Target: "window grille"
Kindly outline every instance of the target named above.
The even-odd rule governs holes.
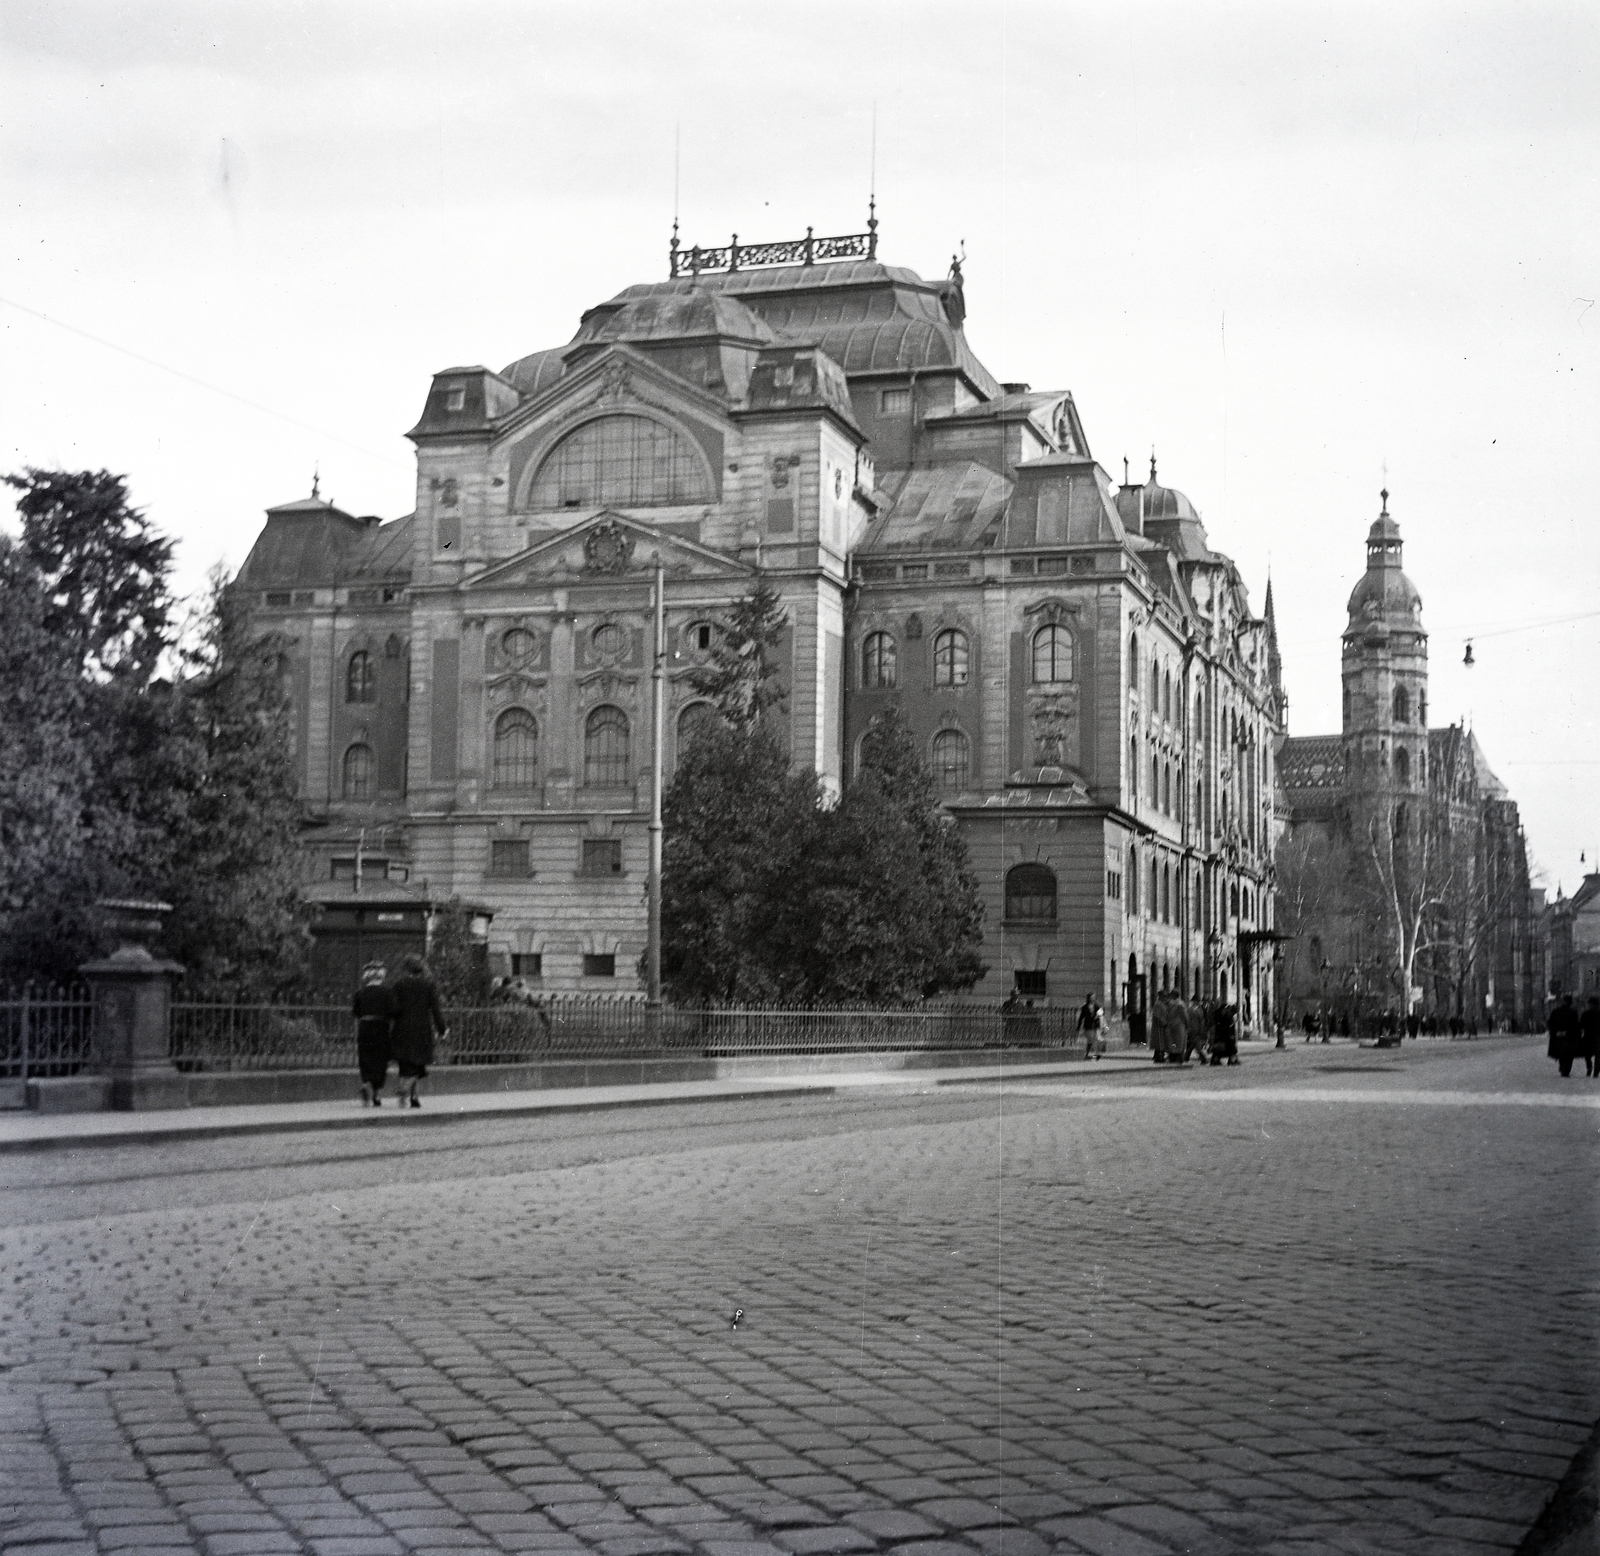
[[[625,714],[614,706],[601,706],[589,715],[585,725],[584,750],[584,780],[587,785],[614,786],[627,784],[629,763],[629,725]]]
[[[946,729],[935,736],[932,746],[932,763],[937,786],[943,792],[954,792],[967,788],[969,773],[969,741],[962,731]]]
[[[493,741],[493,786],[504,789],[532,789],[537,780],[537,724],[532,714],[521,708],[513,708],[500,715],[495,725]]]
[[[581,862],[581,873],[587,876],[599,876],[620,875],[623,867],[621,839],[584,839],[582,843]]]
[[[491,843],[490,874],[497,877],[525,877],[531,874],[530,847],[528,839],[492,839]]]
[[[534,509],[649,506],[705,502],[712,497],[702,463],[685,435],[651,418],[634,415],[610,415],[588,422],[565,437],[543,461],[530,489],[529,506]]]

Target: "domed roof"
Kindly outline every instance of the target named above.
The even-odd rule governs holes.
[[[608,340],[638,342],[720,337],[768,344],[777,338],[772,328],[752,310],[736,298],[711,290],[697,289],[687,293],[650,295],[633,299],[621,307],[597,309],[585,319],[575,341]]]
[[[1140,522],[1181,521],[1200,523],[1200,516],[1189,498],[1180,491],[1160,485],[1156,478],[1156,460],[1152,454],[1149,479],[1142,485],[1123,484],[1117,491],[1116,503],[1124,525],[1141,534]]]
[[[1369,529],[1367,540],[1367,569],[1353,590],[1348,603],[1349,630],[1372,621],[1420,627],[1421,596],[1401,568],[1402,544],[1399,525],[1387,512],[1388,492],[1383,491],[1383,509]]]

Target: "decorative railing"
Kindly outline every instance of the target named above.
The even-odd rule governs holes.
[[[804,239],[742,245],[735,233],[729,245],[720,247],[680,246],[675,230],[669,248],[669,271],[672,278],[772,266],[812,265],[816,263],[850,259],[876,259],[876,217],[872,216],[866,233],[817,238],[809,226]]]
[[[685,1008],[666,1005],[653,1011],[642,998],[604,996],[553,996],[533,1005],[510,1003],[447,1010],[449,1036],[437,1043],[436,1066],[457,1066],[540,1063],[637,1057],[722,1057],[1039,1048],[1082,1050],[1074,1012],[1048,1009],[1004,1010],[994,1006],[951,1005],[902,1009]],[[171,1056],[182,1071],[347,1070],[356,1067],[354,1023],[347,1003],[285,1006],[176,1003],[171,1014]]]
[[[0,1079],[21,1080],[68,1077],[89,1066],[92,1060],[92,999],[88,989],[31,985],[0,991]]]

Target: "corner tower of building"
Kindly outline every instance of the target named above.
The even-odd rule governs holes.
[[[1402,543],[1398,523],[1388,514],[1385,490],[1382,510],[1368,532],[1366,570],[1350,596],[1342,659],[1344,745],[1348,792],[1357,803],[1382,800],[1391,805],[1421,801],[1427,785],[1427,636],[1421,624],[1421,596],[1402,569]]]

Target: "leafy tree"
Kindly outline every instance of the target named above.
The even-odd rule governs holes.
[[[0,535],[0,979],[7,981],[32,975],[58,981],[67,978],[92,945],[92,929],[83,910],[99,885],[90,848],[92,780],[83,689],[70,649],[46,624],[50,609],[41,575],[20,546]]]
[[[105,471],[53,471],[27,467],[22,474],[0,477],[21,494],[16,505],[22,521],[23,548],[40,572],[47,601],[44,627],[71,645],[76,659],[91,676],[124,675],[143,685],[154,676],[159,658],[171,641],[172,600],[168,586],[173,544],[157,535],[144,515],[129,504],[124,478]]]
[[[740,730],[759,722],[767,711],[785,702],[788,693],[778,680],[777,651],[787,619],[777,594],[763,579],[758,581],[750,594],[732,603],[708,664],[691,668],[686,678],[695,690],[713,701],[724,720]]]
[[[300,899],[297,843],[300,809],[294,787],[286,696],[278,672],[278,655],[286,645],[276,637],[252,637],[219,569],[213,572],[198,645],[189,655],[183,682],[167,696],[159,685],[146,700],[158,716],[170,704],[161,732],[174,788],[182,797],[165,861],[164,892],[175,908],[166,935],[167,948],[186,968],[193,991],[268,1001],[302,989],[309,972],[309,907]]]
[[[810,998],[826,1002],[893,1003],[972,986],[987,971],[981,955],[983,904],[962,837],[938,803],[933,779],[898,708],[879,718],[862,742],[861,769],[835,812],[824,818],[822,855],[814,864],[810,907],[814,932],[807,967]]]
[[[683,1003],[764,1001],[795,993],[800,976],[796,939],[804,914],[803,874],[819,823],[819,786],[811,772],[792,773],[774,735],[763,727],[726,724],[705,727],[687,744],[663,801],[662,978],[670,997]]]
[[[477,1006],[487,1003],[490,985],[485,944],[471,934],[472,916],[457,896],[434,912],[428,948],[428,964],[445,1005]]]

